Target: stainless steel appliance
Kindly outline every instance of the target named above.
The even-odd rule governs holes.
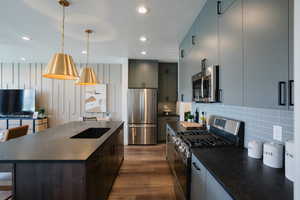
[[[211,120],[210,129],[208,130],[192,130],[174,133],[170,127],[167,128],[167,146],[166,148],[167,160],[172,171],[175,183],[174,185],[174,189],[176,197],[176,200],[189,200],[190,196],[190,182],[191,160],[191,148],[214,148],[219,147],[234,146],[239,147],[243,146],[244,140],[244,123],[240,121],[221,117],[215,117]]]
[[[204,66],[201,72],[197,74],[192,77],[193,93],[193,101],[198,102],[205,103],[209,103],[218,102],[219,100],[219,92],[220,94],[219,85],[219,66],[215,65],[213,65],[206,68]]]
[[[157,144],[157,89],[128,89],[128,125],[129,129],[128,134],[129,132],[128,144]]]

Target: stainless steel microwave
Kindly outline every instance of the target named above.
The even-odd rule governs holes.
[[[215,65],[213,65],[208,67],[201,72],[197,74],[196,74],[192,77],[193,95],[193,102],[210,103],[219,102],[219,94],[220,90],[219,89],[219,66]]]

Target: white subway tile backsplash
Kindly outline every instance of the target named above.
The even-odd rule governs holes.
[[[284,141],[288,140],[293,139],[294,133],[294,111],[279,110],[267,109],[255,108],[239,106],[235,106],[219,104],[205,104],[193,103],[192,109],[194,113],[197,107],[199,112],[205,111],[208,115],[215,115],[227,117],[243,121],[245,122],[245,147],[247,147],[248,142],[251,140],[260,140],[265,142],[268,141],[273,141],[273,125],[282,126],[283,132],[282,136]]]

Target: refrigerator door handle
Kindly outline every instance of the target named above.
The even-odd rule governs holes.
[[[155,124],[131,124],[130,123],[129,128],[155,128],[158,126]]]

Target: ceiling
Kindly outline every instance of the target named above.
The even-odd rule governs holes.
[[[157,59],[163,61],[177,61],[178,49],[179,44],[203,6],[205,0],[70,0],[71,5],[66,10],[65,41],[65,52],[72,55],[76,62],[85,62],[85,56],[81,53],[85,48],[85,40],[86,36],[84,30],[88,28],[95,30],[91,37],[91,49],[90,58],[91,62],[110,62],[122,57],[150,59]],[[0,40],[0,62],[48,62],[52,54],[60,50],[60,31],[62,10],[56,0],[7,0],[2,2],[0,10],[1,25]],[[137,6],[144,5],[150,10],[146,15],[142,15],[137,12]],[[143,35],[147,36],[148,41],[144,43],[139,41],[139,37]],[[28,41],[22,40],[22,36],[27,36],[32,39]],[[141,55],[142,50],[147,51],[147,55]]]

